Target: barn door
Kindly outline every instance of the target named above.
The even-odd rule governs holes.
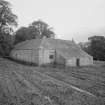
[[[76,60],[76,65],[79,66],[80,66],[80,59],[78,57]]]

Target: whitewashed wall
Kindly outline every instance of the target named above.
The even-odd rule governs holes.
[[[14,59],[15,59],[28,62],[37,63],[39,62],[39,53],[38,49],[34,50],[15,50],[11,52],[10,56]]]
[[[77,58],[75,57],[69,58],[71,59],[66,59],[63,57],[57,52],[54,51],[56,50],[51,49],[39,48],[41,49],[29,50],[13,50],[10,54],[11,57],[18,60],[29,62],[35,63],[40,65],[42,64],[46,64],[56,62],[57,64],[61,64],[69,66],[77,66]],[[91,57],[85,57],[83,58],[81,57],[79,58],[80,66],[85,66],[94,64],[93,63],[93,58]],[[50,59],[50,55],[52,55],[55,57],[52,59]]]
[[[72,58],[68,60],[66,60],[66,66],[76,66],[76,58]]]
[[[43,64],[53,63],[55,59],[55,52],[54,50],[50,49],[45,49],[41,48],[39,51],[39,63],[40,65]],[[53,55],[54,57],[53,59],[50,59],[50,55]]]
[[[85,57],[86,58],[81,58],[80,61],[80,65],[83,66],[92,65],[93,63],[93,58]]]

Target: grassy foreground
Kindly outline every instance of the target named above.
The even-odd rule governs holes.
[[[42,67],[32,66],[34,67],[24,65],[11,61],[1,58],[0,59],[0,105],[105,105],[105,62],[97,62],[92,66],[75,68],[77,67],[65,67],[67,68],[60,66],[55,67],[47,66]]]

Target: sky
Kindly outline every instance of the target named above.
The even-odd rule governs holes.
[[[73,39],[78,42],[85,41],[87,41],[88,37],[94,35],[105,35],[105,0],[6,0],[9,1],[12,5],[13,14],[14,12],[18,17],[18,22],[19,26],[17,27],[26,26],[27,26],[34,21],[40,19],[45,22],[51,27],[53,27],[53,30],[56,34],[57,38],[66,39],[64,40],[69,40]]]

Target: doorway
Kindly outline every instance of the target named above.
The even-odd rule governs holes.
[[[76,65],[79,66],[80,66],[80,59],[78,57],[76,60]]]

